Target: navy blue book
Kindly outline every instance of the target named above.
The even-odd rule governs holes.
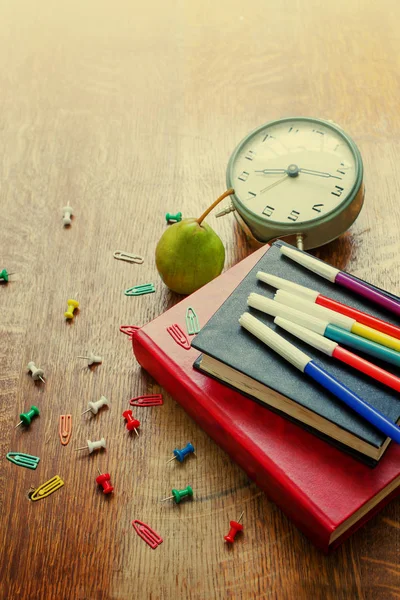
[[[247,298],[252,291],[273,299],[275,290],[256,278],[256,272],[261,271],[273,274],[318,291],[322,294],[379,318],[398,325],[391,314],[346,290],[318,276],[280,254],[280,246],[285,242],[279,241],[273,244],[192,341],[192,346],[202,352],[193,367],[265,405],[266,409],[274,410],[371,466],[375,466],[382,457],[391,440],[343,404],[334,396],[304,375],[240,326],[237,319],[247,310],[302,350],[320,365],[395,423],[400,420],[400,405],[398,393],[340,362],[316,350],[275,325],[272,317],[248,307]],[[398,375],[396,367],[379,361],[370,356],[362,355],[368,360]]]

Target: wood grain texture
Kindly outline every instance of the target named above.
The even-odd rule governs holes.
[[[187,216],[198,216],[224,189],[226,164],[232,150],[247,132],[267,120],[290,115],[319,116],[337,121],[355,138],[365,161],[366,205],[350,232],[317,252],[320,257],[399,294],[399,175],[400,145],[399,94],[400,7],[395,0],[338,0],[329,3],[312,0],[191,2],[72,0],[68,3],[0,1],[0,266],[16,272],[8,286],[0,286],[0,440],[1,566],[0,597],[8,600],[243,599],[400,599],[400,533],[399,502],[393,502],[329,558],[321,555],[166,394],[164,407],[136,410],[142,422],[140,438],[128,437],[121,415],[131,396],[162,391],[133,360],[128,338],[117,331],[121,324],[143,325],[179,300],[160,283],[154,264],[154,248],[165,227],[164,212],[180,210]],[[219,220],[207,219],[226,243],[228,268],[251,252],[231,215]],[[142,519],[160,532],[165,542],[154,552],[132,532],[131,519]],[[49,499],[30,503],[26,492],[58,473],[66,485]],[[179,506],[158,503],[172,488],[192,484],[197,500]],[[36,472],[20,468],[4,460],[7,451],[22,451],[42,457]],[[198,456],[182,465],[165,464],[173,448],[191,440]],[[222,541],[230,520],[237,518],[243,509],[245,533],[230,550]],[[14,429],[20,411],[37,403],[43,412],[28,431]],[[57,432],[59,414],[73,414],[73,437],[67,448],[60,445]],[[107,453],[88,456],[73,449],[103,435],[108,441]],[[96,417],[79,417],[89,401],[105,394],[112,405]],[[147,281],[155,281],[157,293],[139,298],[126,298],[123,289]],[[104,497],[95,482],[98,466],[112,475],[114,497]],[[114,261],[113,250],[135,251],[146,258],[142,267]],[[24,369],[31,358],[46,371],[47,385],[35,385]],[[103,364],[90,372],[76,357],[90,349],[104,356]],[[63,318],[67,297],[78,297],[82,309],[70,325]],[[77,214],[69,231],[61,226],[61,208],[70,202]]]

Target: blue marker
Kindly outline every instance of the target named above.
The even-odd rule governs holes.
[[[376,428],[394,441],[400,444],[400,428],[338,380],[316,363],[307,355],[249,313],[244,313],[239,319],[239,324],[263,342],[269,347],[305,374],[310,377],[346,404]]]

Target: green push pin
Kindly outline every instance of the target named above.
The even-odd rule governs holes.
[[[177,212],[176,215],[171,214],[167,212],[165,216],[167,223],[174,221],[175,222],[180,222],[182,219],[182,214],[181,212]]]
[[[21,413],[19,416],[21,420],[15,427],[16,428],[22,424],[26,426],[30,425],[32,420],[35,416],[39,416],[40,412],[38,408],[35,406],[31,406],[31,409],[26,413]]]
[[[175,503],[180,504],[181,500],[187,497],[193,497],[193,491],[191,487],[187,486],[188,487],[182,490],[172,489],[172,496],[169,497],[161,500],[161,502],[168,501],[166,500],[174,499]]]
[[[6,269],[3,269],[0,273],[0,281],[2,281],[6,283],[8,283],[9,279],[9,276],[13,274],[14,273],[8,273]]]

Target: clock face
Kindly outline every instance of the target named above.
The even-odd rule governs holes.
[[[229,170],[230,185],[234,188],[236,198],[243,204],[247,211],[267,222],[291,225],[314,221],[329,214],[343,204],[355,187],[359,170],[359,160],[352,144],[347,137],[334,127],[320,121],[294,118],[268,124],[255,131],[240,144],[233,157]]]

